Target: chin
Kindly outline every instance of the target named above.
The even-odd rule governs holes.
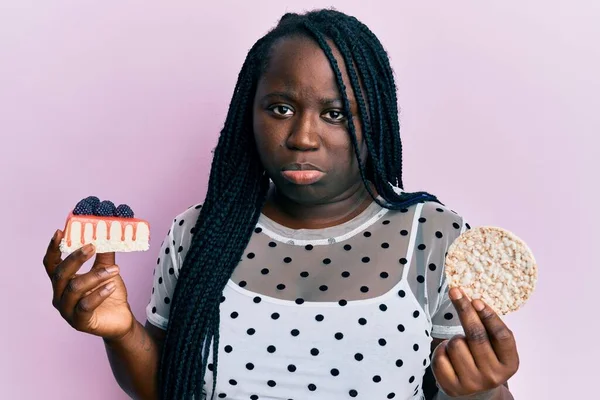
[[[324,180],[308,185],[297,185],[282,178],[276,179],[270,178],[276,188],[278,193],[295,202],[303,204],[318,204],[329,197],[328,195],[332,185],[328,185]]]

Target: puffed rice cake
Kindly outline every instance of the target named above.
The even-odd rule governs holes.
[[[500,315],[505,315],[518,309],[528,300],[536,285],[538,273],[538,269],[533,254],[525,242],[512,233],[504,229],[496,227],[474,227],[460,235],[449,247],[446,257],[445,272],[449,287],[460,287],[470,299],[481,299]]]

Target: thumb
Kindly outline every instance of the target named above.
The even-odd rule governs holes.
[[[109,265],[115,265],[115,252],[109,252],[105,253],[97,253],[92,268],[95,268],[100,266]]]

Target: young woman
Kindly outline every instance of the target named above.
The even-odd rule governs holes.
[[[355,18],[333,10],[284,15],[277,26],[252,46],[242,67],[214,156],[205,203],[191,207],[176,217],[160,249],[145,327],[132,316],[113,254],[97,254],[91,272],[75,275],[84,263],[95,255],[91,245],[61,260],[58,245],[64,233],[57,231],[43,260],[54,287],[54,305],[75,329],[103,337],[116,380],[131,397],[143,399],[225,398],[230,399],[418,399],[427,398],[512,399],[505,383],[518,369],[518,355],[512,333],[489,307],[478,300],[471,302],[457,289],[449,290],[443,273],[445,253],[451,243],[469,226],[463,219],[426,192],[411,193],[403,190],[401,148],[395,83],[387,54],[374,34]]]

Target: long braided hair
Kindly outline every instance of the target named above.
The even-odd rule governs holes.
[[[223,289],[241,259],[266,200],[269,181],[258,155],[252,129],[252,113],[254,97],[259,79],[266,71],[272,46],[280,38],[301,35],[312,39],[321,47],[331,64],[343,102],[344,113],[348,116],[348,128],[360,169],[361,177],[371,197],[380,205],[389,209],[402,209],[419,202],[438,201],[436,197],[425,192],[397,193],[392,186],[402,187],[402,150],[399,132],[396,86],[387,54],[376,36],[363,24],[355,18],[331,9],[324,9],[301,14],[288,13],[281,18],[277,26],[256,42],[249,51],[238,78],[225,122],[214,153],[206,198],[196,224],[191,246],[184,261],[172,301],[169,322],[159,372],[160,395],[162,399],[204,399],[203,388],[210,350],[212,344],[213,398],[216,385],[218,358],[220,314],[219,310]],[[333,41],[343,57],[359,107],[361,127],[368,151],[367,161],[363,163],[358,148],[355,121],[352,117],[346,88],[343,82],[340,69],[327,40]],[[368,182],[372,182],[384,202],[376,198]],[[363,83],[366,99],[362,96],[359,81]]]

